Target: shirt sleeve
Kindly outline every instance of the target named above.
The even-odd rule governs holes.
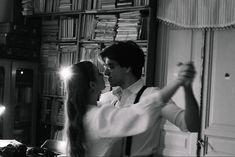
[[[152,127],[155,121],[160,115],[160,111],[163,105],[159,92],[151,94],[147,97],[142,98],[140,102],[135,104],[128,105],[125,107],[119,108],[109,105],[102,105],[99,107],[95,107],[88,111],[85,124],[87,124],[89,128],[95,132],[97,137],[121,137],[139,134],[142,133],[151,127]]]
[[[179,128],[180,130],[186,132],[188,131],[184,116],[185,114],[185,113],[184,109],[183,109],[178,106],[177,105],[172,99],[170,99],[167,104],[164,105],[161,110],[161,116],[169,121]],[[150,92],[146,94],[148,94],[152,92],[156,92],[159,91],[160,93],[160,88],[156,87],[152,88],[151,88],[147,91]]]
[[[161,115],[169,121],[178,127],[181,131],[186,131],[184,132],[188,131],[185,120],[184,116],[185,112],[183,109],[176,105],[174,101],[170,100],[162,109]]]
[[[118,101],[118,99],[114,94],[113,96],[112,91],[107,92],[102,94],[101,95],[98,102],[98,106],[108,105],[115,106],[115,105]]]

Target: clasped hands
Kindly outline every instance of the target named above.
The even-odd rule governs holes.
[[[196,73],[196,72],[193,62],[188,62],[184,63],[178,63],[177,67],[178,66],[177,74],[176,76],[178,77],[176,78],[179,84],[183,86],[190,86],[192,83],[195,77]]]

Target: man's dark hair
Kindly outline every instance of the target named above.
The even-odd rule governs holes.
[[[119,41],[117,42],[116,42],[104,49],[100,54],[102,58],[103,59],[107,57],[108,58],[115,61],[122,67],[130,67],[135,77],[140,78],[142,74],[142,69],[144,65],[145,60],[145,56],[143,51],[135,42],[131,41]]]

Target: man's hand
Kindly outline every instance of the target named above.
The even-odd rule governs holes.
[[[178,80],[180,85],[186,86],[190,86],[192,83],[195,77],[196,73],[195,68],[193,64],[193,62],[185,62],[187,63],[182,64],[184,63],[180,63],[176,66],[178,66],[177,79]]]

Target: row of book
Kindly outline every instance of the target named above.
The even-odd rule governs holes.
[[[22,12],[21,10],[22,15],[25,15],[23,16],[28,15],[32,15],[33,13],[33,0],[22,0],[21,2],[22,8]]]
[[[72,39],[77,39],[77,33],[78,35],[77,30],[78,30],[77,28],[79,24],[78,18],[62,17],[60,19],[60,24],[59,37],[61,40]]]
[[[102,67],[101,63],[97,62],[99,54],[101,45],[95,44],[85,44],[83,45],[78,49],[77,45],[72,43],[66,43],[58,45],[59,44],[53,43],[44,43],[42,44],[41,55],[41,64],[43,68],[51,69],[42,73],[42,93],[45,95],[61,95],[61,96],[65,95],[65,92],[64,85],[61,79],[59,74],[59,70],[64,67],[69,66],[82,60],[87,60],[91,61],[95,64],[101,69]]]
[[[101,52],[101,45],[96,43],[91,43],[93,44],[82,44],[82,46],[80,48],[80,57],[79,55],[80,60],[89,61],[93,62],[98,68],[100,72],[104,71],[103,67],[103,63],[101,58],[100,57],[99,53]]]
[[[117,28],[116,40],[135,40],[139,39],[139,34],[141,26],[141,15],[139,11],[135,11],[137,12],[128,12],[120,13],[117,24],[118,25]]]
[[[41,59],[41,67],[45,69],[54,69],[58,68],[59,64],[58,60],[59,56],[58,45],[55,43],[43,43],[41,46],[40,61]]]
[[[49,122],[55,125],[63,126],[64,122],[64,104],[63,99],[59,98],[57,98],[43,97],[41,104],[41,109],[42,107],[40,118],[42,122]]]
[[[42,88],[42,93],[46,95],[61,95],[61,96],[65,95],[64,85],[60,77],[59,72],[62,67],[68,66],[79,61],[79,52],[76,44],[72,43],[61,44],[53,43],[43,43],[41,47],[41,64],[42,68],[46,69],[50,69],[42,73],[42,83],[43,81]]]
[[[34,2],[32,5],[32,0],[22,0],[22,7],[24,8],[23,15],[32,14],[32,8],[34,8],[34,13],[45,13],[58,12],[62,12],[77,11],[86,10],[101,9],[108,10],[116,8],[130,7],[135,6],[148,6],[149,4],[149,0],[34,0]]]
[[[91,40],[93,37],[94,28],[96,23],[95,16],[96,15],[86,15],[78,17],[82,19],[80,20],[81,22],[79,27],[78,25],[79,33],[79,39],[82,40]]]
[[[115,15],[110,14],[106,14],[104,15],[96,15],[96,21],[97,21],[94,27],[95,27],[93,35],[92,35],[94,40],[107,40],[111,41],[115,40],[116,31],[117,23],[117,16]]]
[[[78,62],[79,60],[78,48],[76,44],[72,43],[65,43],[67,44],[63,44],[59,45],[59,52],[60,50],[59,57],[59,66],[62,67],[70,66],[70,65]]]
[[[52,19],[50,20],[42,20],[42,31],[41,35],[43,43],[44,42],[50,42],[48,41],[56,42],[58,40],[59,30],[59,21],[56,19]]]
[[[52,46],[52,49],[60,49],[58,50],[49,50],[51,47],[50,47],[51,43],[49,44],[43,44],[44,50],[42,50],[42,63],[41,61],[42,66],[47,68],[48,69],[52,69],[45,71],[42,75],[42,93],[45,95],[57,95],[64,96],[65,94],[65,88],[63,83],[60,77],[59,72],[60,68],[63,67],[76,63],[80,61],[90,61],[92,62],[98,67],[99,71],[103,72],[104,70],[102,59],[100,57],[99,53],[102,51],[103,45],[96,43],[84,43],[78,48],[76,44],[66,43],[62,45],[58,45],[54,44],[54,46]],[[147,55],[147,47],[146,43],[138,43],[141,48],[144,52],[146,57]],[[106,81],[107,90],[109,88],[109,84],[107,80]],[[143,69],[143,75],[145,75],[145,66]],[[45,47],[50,48],[45,51]]]
[[[87,26],[85,25],[89,23],[89,25],[94,18],[92,17],[94,16],[83,16],[82,20],[80,23],[81,17],[81,16],[76,17],[78,18],[67,17],[61,16],[59,19],[45,20],[42,21],[42,41],[45,42],[55,42],[59,40],[61,41],[72,40],[76,40],[78,37],[78,35],[88,38],[89,38],[88,32],[92,32],[92,24]],[[81,27],[81,31],[80,29]]]
[[[140,12],[138,11],[134,11],[132,12],[127,12],[121,13],[117,15],[113,14],[91,15],[87,15],[83,17],[82,28],[83,28],[80,34],[81,36],[81,40],[98,40],[105,41],[126,40],[146,40],[147,38],[147,31],[146,27],[148,22],[147,17],[142,16]]]
[[[139,11],[134,11],[132,12],[127,12],[121,13],[117,15],[113,14],[93,15],[85,15],[76,17],[61,17],[60,19],[48,20],[43,20],[42,25],[42,41],[47,42],[51,41],[54,42],[58,41],[79,40],[86,40],[84,41],[93,40],[107,41],[124,40],[147,40],[147,28],[146,30],[147,22],[147,17],[143,17]]]
[[[61,83],[61,79],[59,75],[59,71],[54,71],[50,70],[52,71],[46,71],[41,74],[42,78],[42,94],[45,95],[64,95],[64,87],[62,81]]]
[[[95,9],[97,4],[97,0],[37,0],[35,1],[34,2],[34,13],[45,13],[58,12],[62,12],[75,11],[86,10]]]
[[[61,67],[62,66],[68,66],[79,61],[78,60],[79,57],[77,45],[74,43],[56,44],[58,43],[42,43],[41,48],[41,65],[43,68],[52,69],[57,69]]]

